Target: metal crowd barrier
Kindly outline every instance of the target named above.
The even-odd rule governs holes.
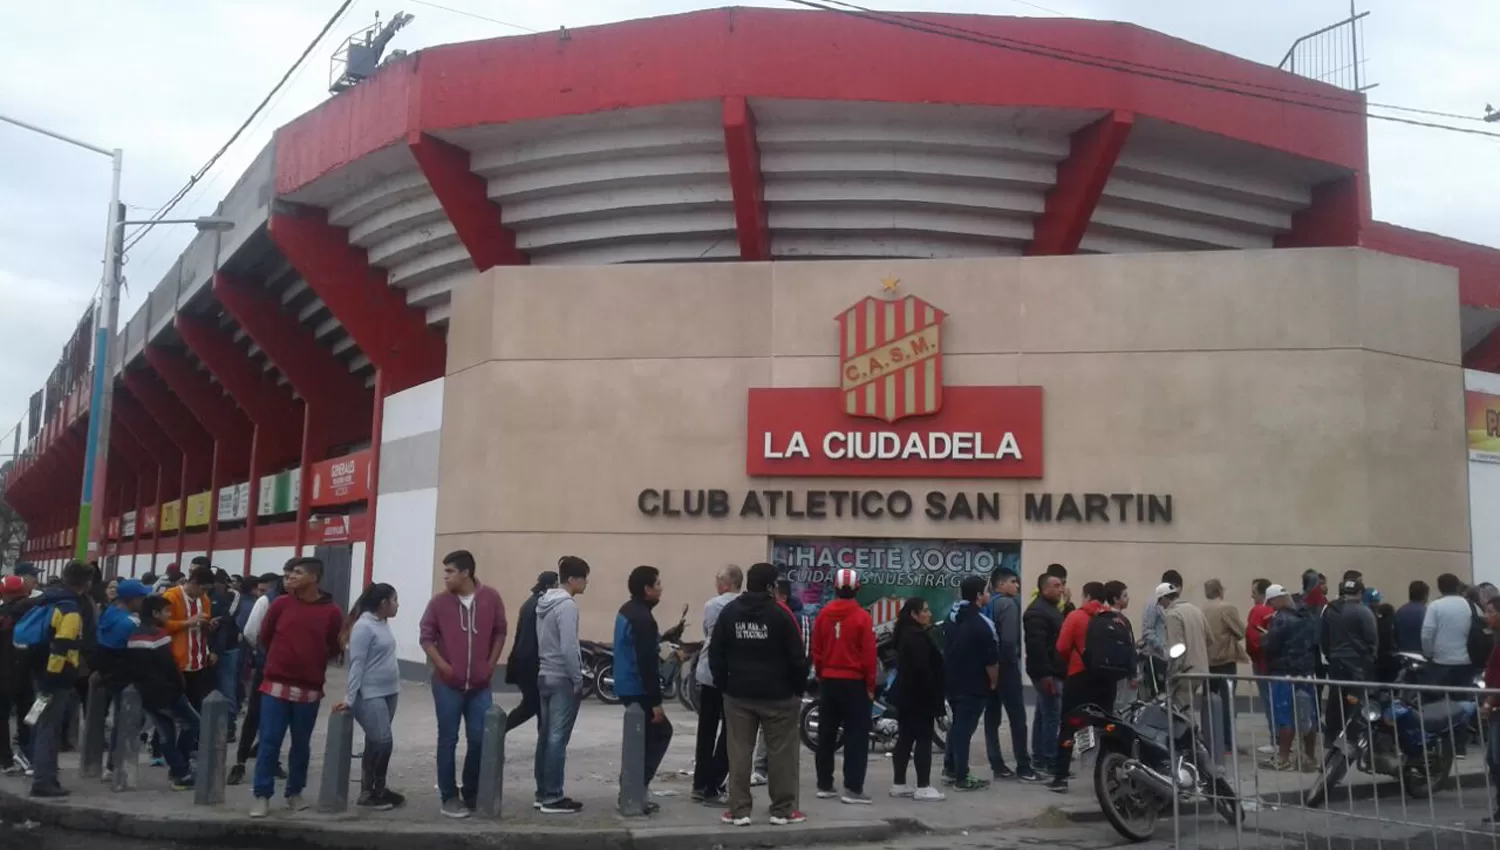
[[[1213,793],[1184,793],[1172,799],[1172,841],[1175,848],[1322,848],[1430,850],[1500,850],[1500,833],[1489,820],[1496,811],[1496,780],[1487,764],[1500,762],[1500,708],[1490,721],[1479,710],[1498,689],[1271,676],[1212,674],[1168,674],[1166,690],[1194,721],[1191,740],[1195,748],[1200,741],[1221,760],[1223,773],[1239,799],[1244,817],[1233,826],[1215,810]],[[1275,727],[1292,728],[1290,760],[1281,762]],[[1377,743],[1375,754],[1338,733],[1344,728]],[[1330,693],[1342,710],[1343,722],[1327,723]],[[1348,770],[1332,785],[1327,781],[1345,758]],[[1173,741],[1170,764],[1179,765],[1179,746]],[[1223,720],[1227,697],[1229,726]],[[1311,759],[1304,747],[1311,741]]]

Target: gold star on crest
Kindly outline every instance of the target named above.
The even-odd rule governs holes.
[[[884,293],[894,293],[902,281],[898,278],[892,277],[886,277],[881,280]]]

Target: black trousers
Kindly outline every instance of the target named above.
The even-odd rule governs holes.
[[[898,735],[895,750],[892,756],[894,785],[905,785],[908,763],[914,763],[917,787],[930,787],[935,718],[931,715],[902,710],[898,715]]]
[[[217,669],[211,665],[197,671],[187,672],[183,674],[186,695],[192,708],[201,715],[203,701],[207,696],[215,691],[217,686]]]
[[[653,722],[652,709],[639,699],[623,698],[621,703],[627,707],[638,702],[646,709],[645,740],[645,764],[644,777],[645,783],[648,787],[655,777],[663,760],[673,735],[673,727],[669,719],[664,716],[659,722]]]
[[[704,684],[701,688],[696,736],[693,789],[707,795],[718,795],[723,794],[728,773],[727,736],[722,690]]]
[[[536,677],[527,677],[517,686],[522,695],[521,703],[511,712],[507,716],[506,733],[537,716],[539,705],[539,692]]]
[[[1076,730],[1067,723],[1068,715],[1079,707],[1089,704],[1096,704],[1108,711],[1113,709],[1116,695],[1117,681],[1086,672],[1070,675],[1064,682],[1062,697],[1061,714],[1062,721],[1059,725],[1057,762],[1055,766],[1054,777],[1065,781],[1069,775],[1073,753],[1071,740]]]
[[[844,788],[855,793],[863,793],[867,767],[871,718],[871,703],[864,680],[844,679],[822,679],[820,683],[818,745],[815,755],[817,786],[819,790],[832,790],[834,786],[834,759],[839,731],[843,730],[843,772]]]
[[[14,759],[10,729],[10,719],[15,716],[16,696],[0,692],[0,768],[7,768],[13,765]],[[26,728],[21,716],[16,716],[16,725],[18,732]]]
[[[1210,692],[1219,696],[1220,702],[1218,716],[1213,720],[1218,727],[1217,736],[1210,736],[1210,740],[1219,742],[1227,753],[1234,748],[1235,736],[1234,718],[1235,714],[1234,707],[1235,692],[1232,681],[1215,679],[1209,682]],[[1209,673],[1231,675],[1237,673],[1237,665],[1233,663],[1218,665],[1210,665]]]
[[[260,708],[262,701],[259,697],[259,690],[262,683],[263,669],[255,665],[251,677],[245,716],[241,727],[236,754],[236,764],[245,765],[250,758],[258,737]]]

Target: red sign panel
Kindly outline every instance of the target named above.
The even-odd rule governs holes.
[[[312,476],[310,506],[322,506],[348,504],[367,500],[369,495],[369,479],[372,454],[368,449],[345,456],[313,464],[310,471]]]
[[[158,520],[158,505],[150,505],[142,508],[140,512],[141,517],[140,524],[142,533],[153,533],[157,530]]]
[[[308,526],[311,540],[316,544],[328,544],[348,542],[352,539],[350,523],[350,517],[346,515],[314,515],[309,518]]]
[[[842,409],[848,415],[881,419],[891,423],[910,416],[930,415],[940,410],[943,402],[941,325],[947,314],[913,295],[893,301],[866,297],[836,318],[839,326]]]
[[[112,518],[107,521],[106,534],[106,538],[118,539],[120,536],[120,522],[119,518]]]
[[[749,391],[747,422],[747,474],[754,476],[987,478],[1041,478],[1043,474],[1043,395],[1041,386],[1003,386],[995,387],[946,387],[941,409],[935,414],[887,425],[848,415],[845,388],[754,388]]]

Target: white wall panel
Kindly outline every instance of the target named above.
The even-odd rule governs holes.
[[[390,623],[398,644],[398,658],[421,663],[425,658],[419,640],[419,620],[433,591],[437,501],[437,488],[378,495],[373,580],[393,585],[401,601],[401,612]]]

